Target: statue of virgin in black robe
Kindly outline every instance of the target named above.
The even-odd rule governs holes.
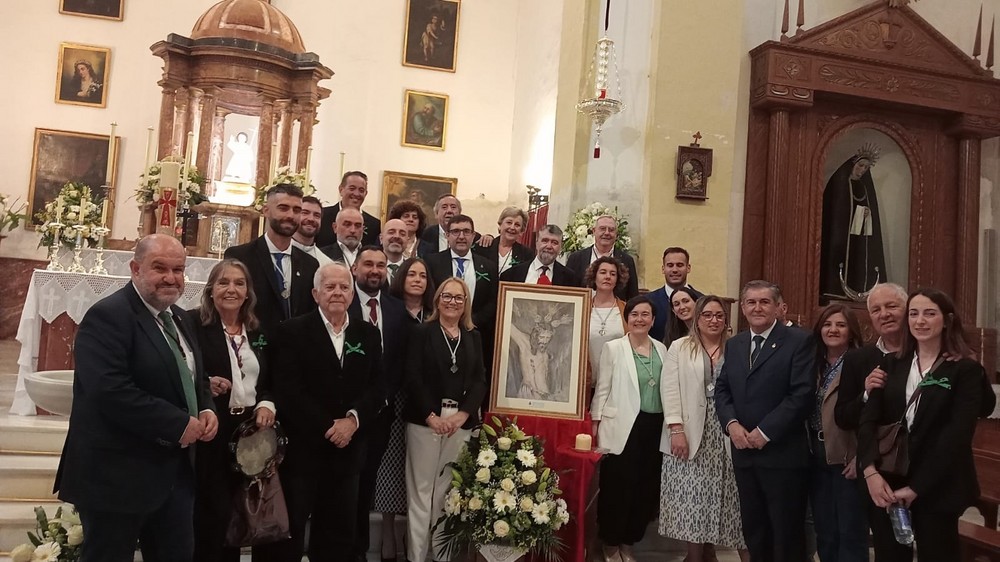
[[[823,202],[820,275],[820,293],[822,298],[855,298],[858,294],[868,292],[877,282],[887,282],[884,248],[877,195],[870,171],[873,160],[863,155],[856,155],[844,162],[836,171],[827,183],[823,196]],[[843,283],[840,273],[843,266]]]

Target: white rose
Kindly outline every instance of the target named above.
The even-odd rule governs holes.
[[[81,521],[77,512],[72,504],[62,504],[61,521],[69,525],[80,525]]]
[[[83,543],[84,537],[83,527],[80,525],[72,525],[69,529],[67,533],[67,542],[69,546],[77,546]]]
[[[476,511],[480,510],[483,506],[483,501],[478,497],[472,497],[468,503],[468,509],[472,511]]]
[[[493,529],[494,532],[497,536],[502,538],[507,536],[509,534],[510,528],[509,524],[503,520],[498,520],[494,522]]]
[[[497,439],[497,447],[501,450],[505,451],[509,450],[513,442],[510,438],[506,437],[501,437]]]
[[[500,483],[500,487],[507,492],[512,492],[515,488],[515,483],[509,478],[504,478]]]
[[[521,482],[526,485],[534,484],[537,480],[537,476],[535,472],[531,470],[527,470],[521,473]]]
[[[491,474],[489,468],[481,468],[476,472],[475,477],[476,481],[484,484],[489,482]]]
[[[497,459],[496,453],[491,449],[487,448],[480,451],[477,457],[477,465],[483,467],[489,467],[494,465]]]
[[[529,468],[535,466],[537,460],[533,452],[529,450],[525,449],[518,450],[516,455],[518,460],[525,466]]]
[[[523,497],[520,502],[519,505],[520,510],[524,512],[531,512],[534,507],[534,503],[530,497]]]
[[[33,554],[35,549],[33,545],[29,544],[21,544],[13,549],[10,553],[10,555],[12,562],[31,562]]]

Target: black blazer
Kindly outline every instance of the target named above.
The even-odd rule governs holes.
[[[315,243],[317,247],[323,247],[333,244],[337,241],[336,234],[334,229],[336,217],[342,208],[339,202],[337,204],[323,208],[319,227],[315,239]],[[378,245],[381,231],[381,221],[377,218],[362,210],[364,228],[361,245]]]
[[[437,224],[426,227],[420,237],[420,241],[417,248],[417,253],[419,257],[424,258],[441,251],[439,248],[439,227]],[[481,234],[475,231],[473,239],[474,244],[480,240]]]
[[[492,338],[494,327],[499,276],[496,263],[485,257],[470,251],[468,255],[472,260],[477,277],[474,299],[472,305],[472,312],[473,322],[479,331],[483,332],[485,337]],[[436,287],[440,287],[443,282],[453,276],[451,250],[447,250],[430,255],[424,258],[429,270],[429,274],[434,281]]]
[[[552,272],[551,279],[553,285],[559,286],[580,287],[581,283],[579,276],[572,270],[556,261],[552,265]],[[501,274],[500,281],[516,282],[523,283],[527,277],[530,268],[534,258],[511,268]]]
[[[471,429],[479,423],[478,410],[487,391],[481,338],[479,332],[461,329],[461,340],[457,353],[458,373],[450,373],[451,361],[450,352],[438,321],[432,321],[415,326],[412,331],[405,373],[407,399],[404,409],[404,421],[426,426],[425,418],[431,413],[440,415],[442,398],[452,398],[459,402],[459,409],[469,415],[462,429]],[[447,379],[460,379],[460,394],[447,396],[445,390]]]
[[[147,308],[130,282],[124,287],[93,305],[81,321],[74,345],[74,399],[69,428],[53,488],[62,500],[95,510],[141,514],[151,512],[163,504],[170,494],[183,463],[191,463],[189,451],[180,447],[179,441],[191,416],[197,417],[200,412],[188,412],[177,363],[156,319]],[[172,306],[176,326],[195,355],[195,388],[199,411],[214,409],[198,341],[179,307]]]
[[[535,256],[535,252],[530,248],[519,243],[515,243],[511,250],[511,254],[510,259],[512,260],[509,265],[512,267],[523,263],[532,261]],[[478,244],[472,245],[472,251],[475,253],[490,259],[499,265],[500,261],[499,254],[499,249],[500,239],[496,236],[490,246],[484,247]]]
[[[649,332],[649,336],[657,341],[663,341],[666,334],[666,330],[672,316],[672,306],[666,294],[665,285],[648,292],[646,295],[652,303],[655,311],[654,322]],[[705,295],[692,287],[688,287],[696,296],[698,299]]]
[[[865,380],[872,370],[881,364],[885,355],[876,345],[869,345],[856,349],[852,349],[845,353],[842,368],[837,400],[834,411],[835,421],[840,428],[851,431],[857,431],[860,423],[861,414],[865,404],[864,395]]]
[[[957,361],[943,361],[930,375],[935,379],[949,382],[951,389],[936,385],[925,386],[921,391],[912,427],[909,431],[909,469],[905,481],[918,495],[915,505],[936,511],[959,514],[978,499],[979,490],[972,453],[972,440],[978,417],[992,411],[996,398],[989,386],[983,367],[971,358]],[[858,437],[859,466],[880,465],[876,435],[878,426],[892,423],[902,419],[906,403],[905,390],[913,358],[912,353],[900,359],[892,354],[885,356],[887,379],[885,387],[871,391],[862,413]]]
[[[383,357],[383,373],[381,378],[383,395],[383,407],[391,402],[394,395],[399,391],[402,384],[403,363],[406,356],[409,331],[411,327],[410,317],[402,300],[390,295],[384,288],[379,295],[379,302],[381,310],[382,338],[384,350]],[[356,290],[354,299],[350,305],[348,311],[352,322],[365,322],[362,315],[360,293]]]
[[[274,263],[265,240],[262,236],[248,243],[228,248],[224,254],[227,259],[236,259],[244,263],[250,273],[257,302],[254,312],[260,321],[262,330],[266,333],[273,335],[278,324],[287,319],[281,301],[280,292],[274,270]],[[313,279],[319,264],[314,258],[296,247],[291,247],[291,281],[289,302],[292,317],[300,315],[316,309],[316,303],[312,295]]]
[[[810,334],[802,330],[776,323],[752,368],[749,367],[751,336],[749,331],[742,332],[727,341],[724,354],[725,360],[715,387],[715,401],[719,420],[724,430],[730,421],[736,419],[748,432],[758,427],[771,440],[761,449],[732,449],[733,465],[740,467],[797,468],[807,467],[809,459],[808,441],[805,422],[815,406],[816,379],[814,366],[815,360],[815,344]]]
[[[624,288],[620,290],[616,289],[615,293],[616,297],[626,302],[631,298],[639,294],[638,278],[636,266],[633,258],[628,254],[616,248],[613,252],[613,256],[624,264],[629,272],[629,279]],[[575,272],[581,279],[581,286],[583,286],[583,280],[590,265],[594,247],[593,245],[572,253],[567,259],[566,266]]]
[[[381,376],[382,370],[382,349],[378,329],[365,322],[351,319],[346,329],[342,366],[318,309],[280,324],[274,339],[270,361],[279,416],[286,429],[290,448],[317,455],[338,454],[337,448],[323,436],[336,419],[343,418],[351,408],[358,413],[359,435],[363,435],[372,424],[383,403]],[[354,439],[342,452],[354,462],[360,462],[362,450],[358,448],[359,439]],[[348,345],[359,350],[351,352]]]
[[[346,262],[343,251],[339,244],[335,241],[329,245],[317,248],[334,261]]]

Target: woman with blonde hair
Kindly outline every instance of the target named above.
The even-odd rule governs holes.
[[[528,217],[525,211],[517,207],[507,207],[501,213],[498,219],[498,235],[487,245],[482,245],[488,238],[484,238],[472,248],[474,252],[495,261],[498,266],[498,272],[502,273],[514,266],[534,259],[535,252],[519,242],[527,224]]]
[[[740,549],[740,557],[744,561],[750,560],[742,534],[739,500],[728,440],[716,420],[714,397],[715,382],[722,366],[728,326],[727,305],[719,296],[707,295],[697,300],[690,334],[673,342],[667,351],[664,366],[664,379],[660,388],[665,421],[660,440],[660,450],[664,453],[661,476],[659,534],[687,542],[687,562],[715,561],[715,544]]]

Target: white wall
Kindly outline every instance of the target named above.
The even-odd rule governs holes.
[[[273,0],[297,25],[307,49],[318,54],[322,63],[334,70],[335,77],[320,83],[334,92],[321,105],[315,130],[312,175],[323,200],[336,202],[341,152],[346,152],[346,168],[364,170],[371,177],[365,210],[379,214],[383,169],[459,178],[458,195],[478,223],[491,224],[510,197],[515,79],[519,4],[511,2],[462,2],[456,74],[401,66],[406,0],[363,2],[316,0]],[[122,138],[114,237],[134,237],[139,216],[129,198],[140,177],[147,126],[159,124],[161,60],[150,53],[148,46],[172,33],[188,36],[199,15],[214,4],[211,0],[167,2],[127,0],[123,23],[58,14],[57,1],[19,2],[17,10],[7,10],[0,22],[0,47],[10,55],[16,78],[4,97],[9,109],[0,130],[0,192],[27,199],[34,127],[107,134],[112,121],[119,122],[118,133]],[[112,59],[107,109],[54,104],[56,65],[60,41],[112,47]],[[402,147],[400,143],[404,90],[408,88],[445,93],[451,97],[445,152]],[[0,255],[44,258],[36,233],[18,229],[0,246]],[[533,64],[531,57],[521,56],[522,64]]]

